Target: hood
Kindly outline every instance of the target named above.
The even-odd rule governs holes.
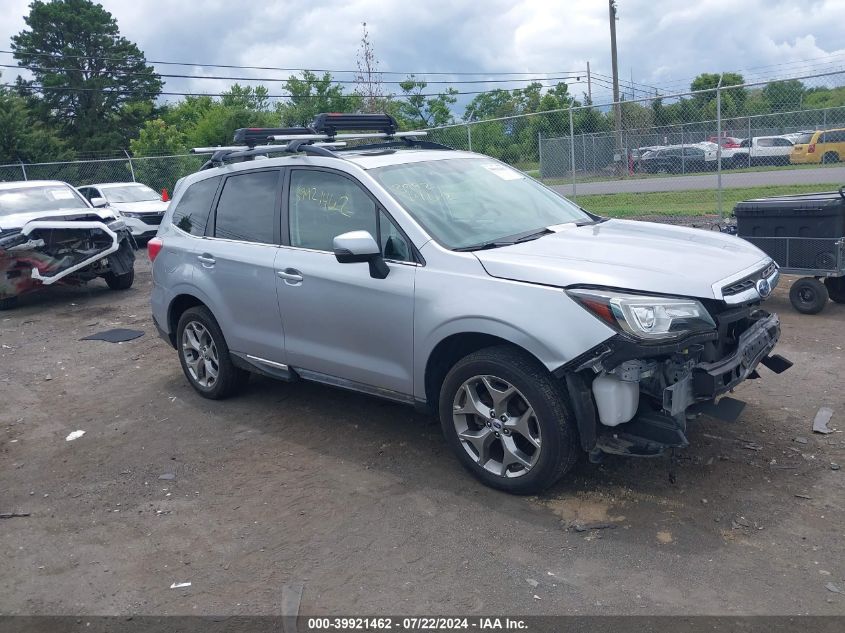
[[[12,229],[20,229],[27,223],[34,220],[76,220],[89,219],[100,220],[108,222],[117,218],[112,211],[106,208],[75,208],[61,210],[39,211],[0,215],[0,230],[5,231]]]
[[[152,200],[147,201],[124,203],[110,203],[109,206],[119,211],[148,213],[149,212],[159,212],[163,213],[168,208],[168,203],[160,200]]]
[[[745,240],[717,232],[638,221],[609,220],[599,224],[583,226],[563,225],[559,231],[525,243],[474,252],[487,272],[493,277],[560,287],[575,285],[592,285],[683,296],[714,298],[713,285],[744,270],[758,265],[762,268],[769,260],[768,256]]]

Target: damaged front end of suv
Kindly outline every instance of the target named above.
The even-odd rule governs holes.
[[[130,288],[134,277],[134,241],[122,221],[109,211],[92,207],[66,183],[30,183],[6,183],[0,189],[0,309],[13,308],[20,296],[54,284],[80,285],[101,276],[113,290]],[[32,207],[46,207],[40,210]]]
[[[760,364],[779,374],[793,363],[772,352],[781,334],[778,316],[762,310],[761,303],[777,285],[780,273],[772,261],[759,270],[721,287],[714,287],[714,294],[721,299],[651,296],[603,288],[575,287],[567,290],[568,295],[619,333],[554,372],[566,381],[576,415],[582,447],[597,462],[604,453],[646,457],[662,455],[667,449],[687,447],[687,419],[700,412],[729,422],[737,419],[745,406],[741,401],[723,396],[744,380],[759,378],[757,369]]]

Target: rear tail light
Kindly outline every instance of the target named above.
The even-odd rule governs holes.
[[[163,244],[162,240],[156,237],[154,237],[148,241],[147,248],[149,258],[152,263],[158,255],[162,248]]]
[[[807,153],[814,153],[816,148],[816,147],[815,143],[808,145]]]

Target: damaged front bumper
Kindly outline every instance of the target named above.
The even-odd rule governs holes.
[[[744,405],[730,398],[723,398],[727,406],[717,407],[717,399],[730,391],[744,380],[758,378],[757,369],[761,363],[776,373],[784,372],[792,363],[772,353],[780,335],[779,316],[757,309],[747,308],[727,311],[723,314],[717,331],[698,335],[678,342],[650,345],[619,335],[559,369],[555,374],[565,380],[572,400],[581,437],[582,447],[594,456],[601,452],[645,456],[660,455],[667,449],[687,446],[686,423],[689,414],[701,411],[717,417],[736,418]]]
[[[133,267],[134,261],[134,243],[122,220],[104,221],[86,219],[82,220],[59,220],[41,219],[30,221],[17,231],[9,231],[0,236],[0,299],[9,299],[32,291],[41,286],[54,284],[61,281],[81,283],[109,272],[123,274]]]

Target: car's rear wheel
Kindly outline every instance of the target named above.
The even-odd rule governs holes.
[[[839,162],[839,155],[835,152],[826,152],[823,156],[822,163],[827,164],[831,164]]]
[[[110,289],[115,290],[127,290],[134,284],[134,267],[126,273],[119,275],[115,274],[112,272],[107,272],[103,277]]]
[[[183,371],[192,387],[202,396],[211,399],[222,399],[237,393],[248,380],[249,373],[237,367],[232,363],[228,347],[219,326],[210,311],[204,305],[187,309],[180,318],[177,328],[177,347]]]
[[[579,450],[574,420],[567,403],[564,389],[538,361],[526,353],[510,346],[498,346],[480,350],[463,358],[448,373],[441,388],[439,410],[442,429],[447,440],[464,466],[484,483],[492,487],[518,494],[537,493],[554,483],[575,464]]]
[[[805,277],[798,280],[792,284],[789,294],[790,300],[793,306],[798,311],[805,314],[816,314],[822,311],[826,304],[828,299],[828,291],[825,285],[817,279],[809,277]]]
[[[845,277],[829,277],[824,280],[824,284],[828,292],[830,299],[835,302],[840,304],[845,303]]]

